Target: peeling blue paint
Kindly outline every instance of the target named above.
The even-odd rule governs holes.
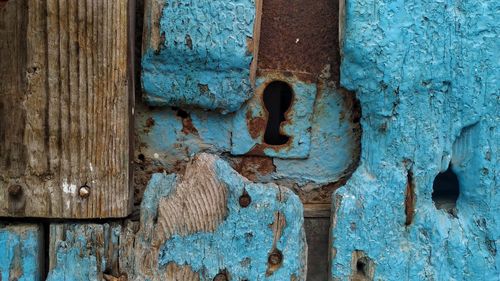
[[[161,248],[159,260],[160,265],[164,266],[171,262],[181,265],[187,264],[196,272],[200,272],[202,280],[210,280],[221,271],[226,270],[233,280],[291,280],[292,275],[299,279],[305,274],[304,255],[307,249],[303,227],[303,209],[299,198],[288,189],[279,189],[273,184],[268,185],[251,183],[244,179],[225,162],[221,160],[217,160],[215,168],[218,179],[226,184],[228,190],[227,209],[227,217],[216,229],[213,233],[207,232],[200,232],[185,236],[175,235],[165,242]],[[282,251],[284,258],[282,266],[270,276],[266,276],[268,255],[272,249],[274,235],[271,226],[275,220],[278,212],[285,218],[285,227],[276,245],[278,249]],[[245,189],[251,197],[251,203],[247,208],[243,208],[239,205],[238,200]],[[172,181],[164,175],[159,174],[153,176],[152,183],[148,185],[148,189],[157,186],[156,182],[163,177],[167,184]],[[153,190],[146,193],[154,193]]]
[[[334,182],[349,174],[351,167],[357,163],[359,145],[359,132],[353,132],[352,114],[349,97],[332,87],[320,88],[320,92],[316,95],[316,85],[313,92],[306,92],[312,96],[303,95],[301,99],[313,104],[297,106],[302,107],[311,106],[307,114],[311,120],[303,119],[297,115],[293,116],[299,125],[295,127],[284,125],[291,135],[296,134],[296,140],[302,139],[301,144],[295,143],[295,149],[279,151],[270,154],[285,157],[272,159],[276,168],[276,172],[262,176],[256,180],[266,182],[274,180],[293,182],[302,186],[311,183],[317,186]],[[214,112],[209,112],[197,109],[187,111],[198,134],[186,134],[183,130],[183,119],[176,115],[176,111],[168,109],[150,110],[139,109],[136,121],[136,128],[144,127],[150,117],[154,120],[154,125],[140,134],[140,141],[144,144],[140,151],[160,163],[171,171],[175,164],[203,151],[220,154],[231,152],[231,148],[239,147],[245,152],[261,140],[251,139],[245,117],[250,106],[246,105],[235,114],[224,115]],[[297,156],[309,152],[309,157],[305,159],[283,159],[289,157]],[[254,99],[251,106],[260,112],[264,109]]]
[[[167,175],[165,174],[155,173],[157,174],[153,174],[150,180],[144,193],[142,202],[141,203],[141,222],[150,222],[154,221],[157,216],[159,200],[163,197],[165,197],[172,193],[174,190],[176,179],[176,175],[174,174]]]
[[[144,129],[140,135],[140,140],[143,145],[142,152],[170,170],[180,161],[183,161],[201,151],[217,152],[224,151],[228,151],[230,147],[232,123],[232,118],[233,114],[222,115],[215,112],[209,112],[197,109],[192,109],[188,111],[192,123],[198,134],[186,133],[183,129],[183,118],[179,117],[176,111],[171,109],[151,110],[146,111],[139,109],[136,120],[136,128],[144,127],[150,117],[155,124],[149,128]]]
[[[51,260],[47,281],[59,281],[63,280],[80,281],[98,281],[103,280],[103,272],[116,268],[118,261],[118,251],[119,239],[121,232],[121,226],[116,224],[112,225],[108,224],[52,224],[50,228],[51,238],[51,252],[55,252],[55,259]]]
[[[39,246],[40,234],[40,228],[37,226],[22,225],[18,226],[2,226],[0,228],[0,280],[16,280],[23,281],[40,280],[40,263],[39,258],[40,250]]]
[[[70,243],[63,241],[58,241],[56,246],[57,250],[56,257],[56,266],[48,273],[47,281],[73,280],[77,281],[92,280],[98,280],[97,263],[96,253],[88,255],[82,253],[86,250],[87,238],[83,236],[75,236],[75,233],[68,231],[66,240],[71,241]]]
[[[359,132],[353,131],[353,126],[349,121],[352,117],[353,112],[349,111],[352,107],[347,106],[346,94],[342,94],[336,89],[332,87],[327,87],[320,90],[317,98],[312,122],[311,135],[311,147],[308,159],[297,160],[276,158],[273,161],[276,167],[276,172],[272,177],[276,179],[292,181],[300,185],[305,185],[309,183],[324,184],[338,181],[342,177],[348,175],[350,167],[356,164],[358,160],[359,138]]]
[[[333,280],[346,280],[351,274],[351,257],[354,250],[363,250],[375,262],[375,280],[500,280],[500,258],[497,252],[500,242],[499,148],[500,144],[500,92],[499,35],[500,25],[498,1],[389,1],[355,0],[346,2],[346,17],[343,47],[342,85],[357,92],[363,111],[362,125],[363,129],[361,164],[347,184],[335,194],[334,213],[332,276]],[[432,200],[433,180],[438,173],[447,169],[450,162],[460,181],[460,193],[457,203],[457,218],[436,208]],[[416,198],[415,215],[411,224],[405,227],[405,193],[409,171],[412,172]]]
[[[157,49],[149,48],[145,50],[142,60],[142,82],[146,100],[150,105],[198,106],[205,109],[218,110],[224,113],[236,111],[252,94],[252,84],[250,80],[250,65],[252,61],[253,55],[249,50],[253,33],[256,11],[254,0],[219,1],[203,0],[194,2],[185,0],[172,2],[163,0],[161,18],[159,24],[159,32],[163,34],[164,40]]]

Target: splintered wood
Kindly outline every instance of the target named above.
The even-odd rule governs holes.
[[[132,89],[129,34],[129,0],[76,1],[62,0],[16,0],[0,4],[0,205],[0,216],[21,216],[79,218],[125,217],[130,211],[129,159],[129,132]]]

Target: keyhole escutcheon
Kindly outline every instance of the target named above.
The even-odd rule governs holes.
[[[263,93],[263,97],[264,105],[268,113],[268,117],[267,124],[264,136],[264,143],[271,145],[282,145],[287,143],[291,136],[281,134],[281,125],[286,119],[286,113],[291,105],[293,95],[293,91],[291,87],[288,83],[281,81],[273,81],[266,86]]]

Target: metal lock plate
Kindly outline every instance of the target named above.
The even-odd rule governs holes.
[[[264,76],[258,77],[257,84],[258,85],[253,98],[246,104],[242,110],[238,111],[234,119],[234,128],[232,136],[232,144],[231,153],[235,155],[265,155],[273,157],[286,158],[307,158],[309,154],[311,133],[311,121],[316,93],[316,85],[296,80],[294,77],[287,77],[278,72]],[[279,95],[279,89],[269,89],[276,83],[284,83],[284,88],[288,87],[291,97],[288,108],[277,113],[280,124],[272,124],[272,114],[277,115],[266,107],[265,96],[275,95]],[[266,135],[273,125],[278,125],[274,130],[279,130],[279,134],[285,138],[287,142],[273,142],[272,138],[268,139]]]

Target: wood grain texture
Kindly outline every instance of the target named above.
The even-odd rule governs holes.
[[[231,168],[229,164],[215,155],[200,153],[190,160],[182,175],[153,174],[144,195],[141,207],[141,224],[135,240],[135,280],[222,280],[226,277],[230,280],[304,280],[307,269],[307,247],[303,225],[303,209],[299,198],[289,190],[273,184],[259,184],[248,181]]]
[[[215,166],[216,157],[212,157],[208,154],[202,154],[187,166],[182,180],[178,182],[174,192],[167,198],[161,199],[158,209],[158,214],[157,227],[153,237],[153,244],[159,245],[170,238],[174,235],[186,236],[186,235],[198,232],[213,232],[225,218],[227,213],[227,190],[224,183],[216,177]]]
[[[61,0],[21,0],[4,2],[0,8],[0,137],[0,203],[6,207],[0,208],[0,216],[20,216],[76,218],[125,217],[130,211],[129,137],[132,81],[129,76],[132,71],[130,60],[129,19],[131,0],[81,0],[77,1]],[[87,198],[79,196],[79,189],[85,185],[90,192]],[[17,188],[18,192],[8,193],[12,186]]]

